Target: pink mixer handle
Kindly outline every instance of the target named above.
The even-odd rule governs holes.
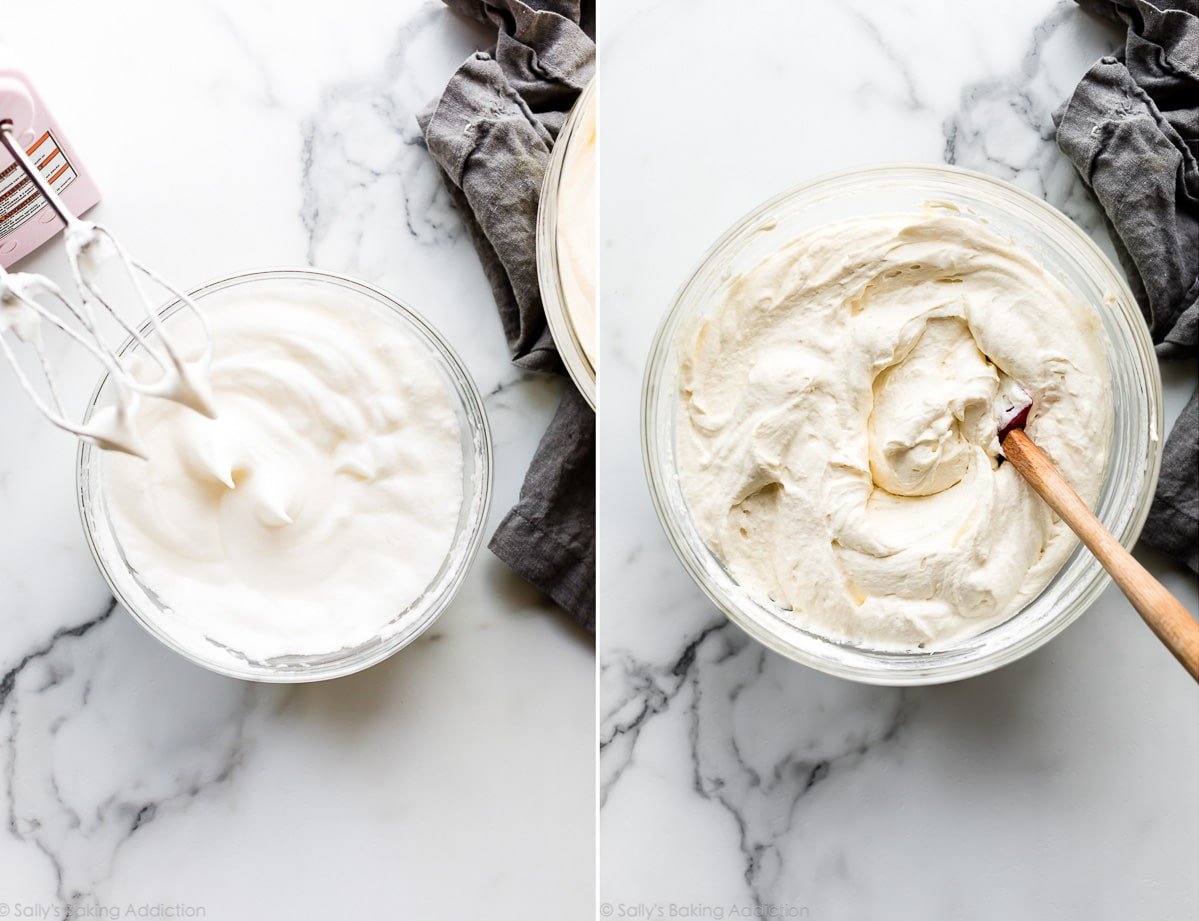
[[[73,214],[80,215],[100,201],[100,192],[66,134],[53,118],[36,89],[22,71],[0,67],[0,123],[11,123],[11,136],[19,143],[56,193]],[[0,265],[7,268],[58,234],[63,228],[63,223],[7,152],[0,147]]]

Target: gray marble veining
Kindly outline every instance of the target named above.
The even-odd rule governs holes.
[[[1060,2],[1033,29],[1023,56],[1011,72],[967,85],[962,91],[960,107],[945,120],[945,162],[1002,178],[1032,192],[1064,212],[1111,251],[1102,214],[1070,162],[1057,150],[1052,112],[1068,99],[1081,74],[1080,60],[1088,63],[1113,51],[1119,40],[1116,31],[1080,13],[1073,2]]]

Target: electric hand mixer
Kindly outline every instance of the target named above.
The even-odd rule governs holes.
[[[129,255],[109,230],[75,215],[63,198],[74,198],[80,212],[99,200],[93,184],[87,179],[36,91],[19,71],[0,71],[0,142],[14,161],[0,173],[0,258],[5,266],[55,236],[62,224],[63,241],[71,268],[77,301],[46,276],[0,270],[0,348],[29,398],[51,423],[101,447],[145,457],[134,423],[138,394],[176,401],[210,418],[216,417],[207,374],[213,343],[206,319],[189,297]],[[86,424],[74,423],[67,418],[42,337],[42,321],[56,327],[98,360],[116,383],[117,404],[98,410]],[[185,358],[169,339],[145,283],[182,303],[199,321],[205,343],[199,356]],[[104,340],[96,319],[106,312],[162,373],[152,384],[140,381],[124,366],[116,350]],[[128,321],[99,287],[98,274],[105,264],[115,262],[149,322],[136,325]],[[44,397],[20,364],[6,334],[33,348],[46,384]]]

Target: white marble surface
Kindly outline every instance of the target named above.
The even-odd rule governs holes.
[[[658,319],[705,249],[739,215],[784,188],[832,169],[887,160],[951,161],[1002,176],[1044,195],[1102,237],[1104,230],[1066,161],[1053,147],[1049,115],[1093,60],[1113,47],[1117,35],[1068,4],[1047,0],[822,4],[777,0],[732,5],[709,0],[605,1],[603,23],[603,377],[601,399],[601,907],[606,917],[730,917],[759,908],[762,917],[942,921],[1024,918],[1189,921],[1199,912],[1199,694],[1114,589],[1048,647],[999,672],[955,685],[908,691],[863,687],[824,676],[768,653],[723,619],[690,580],[673,555],[650,506],[638,448],[638,405],[643,363]],[[1144,551],[1140,556],[1193,611],[1197,605],[1195,577]],[[1167,413],[1172,420],[1194,383],[1194,365],[1167,376]]]
[[[459,597],[426,637],[387,662],[352,678],[306,687],[254,686],[208,674],[161,647],[113,605],[84,543],[73,499],[74,442],[38,421],[3,370],[0,386],[0,917],[95,917],[133,905],[198,907],[208,919],[398,917],[576,918],[589,916],[594,896],[594,659],[590,641],[484,549]],[[183,287],[239,269],[304,264],[350,273],[393,290],[430,318],[455,344],[485,394],[495,433],[497,472],[493,525],[514,501],[528,460],[557,400],[556,386],[512,369],[482,270],[420,141],[413,115],[469,53],[492,39],[436,2],[372,0],[296,5],[276,0],[100,4],[74,0],[48,9],[31,3],[4,6],[3,41],[17,51],[99,181],[106,198],[94,214],[122,234],[129,248]],[[67,373],[73,403],[80,411],[95,371],[73,366]],[[30,267],[61,276],[62,258],[38,255]]]

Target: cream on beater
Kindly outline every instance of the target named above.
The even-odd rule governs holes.
[[[63,224],[63,242],[79,300],[70,299],[54,282],[44,276],[0,270],[0,354],[7,359],[27,396],[50,423],[104,449],[145,456],[133,420],[139,394],[177,402],[210,417],[214,413],[207,385],[211,343],[205,320],[189,297],[131,256],[107,228],[75,215],[16,138],[19,131],[13,118],[0,119],[0,142],[36,191],[42,202]],[[103,366],[119,395],[114,405],[96,413],[87,425],[68,420],[41,333],[46,322],[86,350]],[[161,326],[153,297],[165,293],[181,303],[197,320],[203,337],[190,356],[178,351]],[[100,325],[107,314],[158,365],[160,371],[152,385],[130,379],[111,344],[106,342]],[[0,76],[0,94],[27,123],[34,111],[47,118],[35,93],[19,73]],[[131,322],[100,286],[100,278],[106,265],[118,266],[125,297],[141,306],[142,316]],[[34,349],[45,383],[44,394],[34,387],[4,335],[9,331]],[[91,183],[85,180],[65,193],[86,209],[99,197]],[[44,230],[20,230],[26,245],[44,242]],[[144,322],[156,333],[156,347],[150,345],[140,329]]]
[[[57,427],[104,449],[144,457],[145,452],[134,421],[140,394],[174,402],[211,417],[214,412],[207,378],[212,343],[204,319],[190,299],[130,257],[108,230],[93,223],[71,217],[63,234],[79,300],[70,299],[54,281],[38,274],[0,272],[0,348],[23,389],[44,417]],[[48,323],[90,353],[104,368],[119,396],[113,404],[98,410],[86,424],[68,420],[47,355],[43,334]],[[175,296],[199,321],[203,335],[192,356],[185,356],[163,332],[155,309],[138,276],[152,281],[156,287]],[[161,372],[148,384],[132,379],[110,344],[106,343],[99,326],[101,312],[107,312],[128,335],[136,339]],[[112,305],[96,280],[107,261],[121,265],[129,291],[139,303],[157,335],[157,347],[151,346],[140,330]],[[9,332],[35,351],[46,382],[46,396],[33,386],[4,335]]]

